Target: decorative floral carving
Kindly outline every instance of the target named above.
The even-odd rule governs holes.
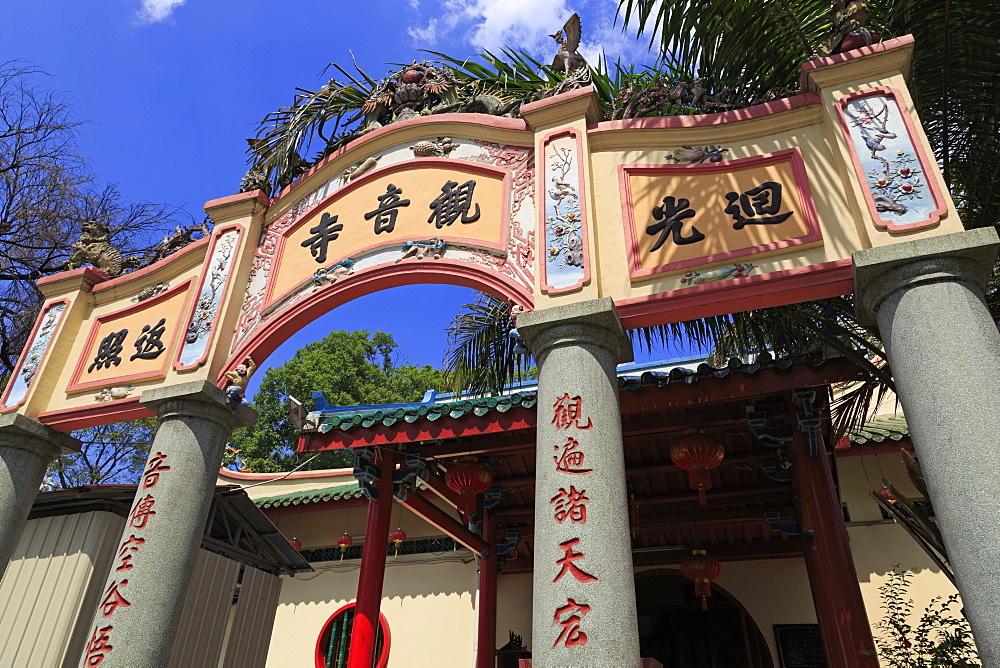
[[[116,386],[102,389],[95,397],[95,400],[99,402],[103,402],[121,399],[128,397],[134,390],[134,386],[128,385],[130,386]]]
[[[694,271],[694,270],[686,272],[680,280],[682,287],[711,283],[725,280],[743,278],[749,276],[753,269],[758,268],[758,265],[747,262],[743,263],[735,264],[731,267],[723,267],[702,272]]]
[[[26,390],[38,367],[61,315],[65,308],[65,304],[60,303],[49,307],[37,332],[34,340],[19,374],[23,381]],[[13,401],[13,395],[17,387],[10,397]]]
[[[132,303],[140,302],[155,296],[169,289],[169,282],[161,282],[151,286],[149,286],[140,291],[136,296],[131,299]]]
[[[709,145],[705,146],[683,146],[675,150],[667,156],[667,160],[671,160],[673,164],[694,164],[706,162],[721,162],[724,158],[723,153],[729,152],[729,148],[724,148],[714,145]]]

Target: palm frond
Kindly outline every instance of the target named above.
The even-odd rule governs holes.
[[[444,367],[444,378],[446,386],[458,395],[502,394],[505,386],[524,378],[529,367],[530,356],[515,355],[514,344],[509,335],[514,326],[510,313],[510,305],[502,300],[489,294],[480,293],[476,301],[464,306],[447,329],[448,341]]]

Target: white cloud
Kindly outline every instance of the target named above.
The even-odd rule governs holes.
[[[617,0],[442,0],[437,7],[438,16],[408,28],[407,32],[415,41],[417,47],[428,48],[444,43],[450,53],[457,54],[463,50],[455,44],[463,42],[474,49],[497,52],[503,46],[524,50],[543,63],[550,63],[558,48],[550,35],[558,30],[575,11],[581,15],[582,24],[581,54],[594,64],[603,51],[612,62],[621,55],[623,62],[651,63],[656,57],[648,52],[646,39],[635,41],[632,28],[627,35],[621,32],[621,20],[615,26],[615,17],[618,5]]]
[[[141,7],[137,13],[137,18],[140,23],[145,24],[151,24],[156,23],[168,18],[176,8],[183,4],[187,0],[141,0]]]

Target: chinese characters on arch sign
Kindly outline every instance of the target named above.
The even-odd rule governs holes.
[[[630,275],[633,280],[679,271],[687,268],[774,253],[795,246],[806,248],[823,242],[800,152],[795,148],[774,153],[718,163],[662,165],[624,165],[619,168],[626,215],[625,226]]]
[[[503,170],[480,164],[437,163],[434,159],[424,159],[417,163],[404,163],[381,170],[374,178],[353,182],[338,190],[309,214],[283,230],[272,281],[268,288],[267,303],[278,300],[312,279],[315,272],[348,260],[355,262],[384,248],[394,261],[403,258],[404,244],[426,244],[430,250],[419,257],[448,257],[447,253],[434,252],[442,248],[483,248],[506,254],[509,211],[509,174]]]

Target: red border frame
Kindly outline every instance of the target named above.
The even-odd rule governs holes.
[[[316,668],[326,668],[325,658],[322,654],[321,649],[321,640],[327,628],[336,617],[347,610],[356,607],[356,602],[350,602],[340,608],[329,617],[321,627],[319,635],[317,637],[314,655],[315,663]],[[383,646],[382,651],[376,662],[376,668],[386,668],[388,661],[390,652],[391,638],[389,626],[384,614],[379,611],[379,623],[383,633]]]
[[[595,261],[590,252],[588,210],[586,202],[587,190],[583,160],[584,151],[580,132],[574,128],[563,128],[548,133],[541,138],[539,156],[542,162],[542,178],[536,179],[536,185],[540,185],[542,193],[541,204],[538,208],[539,222],[540,228],[536,237],[542,240],[541,267],[542,281],[541,290],[548,294],[558,294],[576,291],[591,280],[591,264]],[[581,235],[585,260],[583,278],[569,286],[557,288],[550,285],[548,277],[548,259],[546,229],[546,214],[548,197],[545,188],[549,171],[547,161],[546,149],[551,142],[563,136],[571,136],[575,141],[578,164],[577,168],[579,188],[578,197],[581,221]]]
[[[70,298],[62,298],[46,304],[39,314],[28,337],[27,342],[19,357],[0,400],[0,412],[15,409],[24,403],[31,388],[31,382],[27,383],[25,394],[23,398],[13,405],[7,405],[7,401],[14,385],[14,381],[22,369],[33,342],[42,322],[43,316],[54,306],[61,303],[65,305],[63,312],[63,316],[67,315],[70,308]],[[61,317],[53,332],[49,344],[53,342],[61,330],[65,320]],[[39,362],[38,368],[40,369],[48,357],[51,345],[47,345]]]
[[[65,392],[69,394],[95,388],[165,376],[172,356],[165,356],[164,361],[159,371],[149,371],[108,379],[79,382],[87,359],[86,354],[91,349],[101,325],[107,322],[152,307],[182,292],[188,293],[186,299],[190,299],[189,290],[194,278],[189,278],[173,288],[151,298],[128,307],[97,317],[91,327],[83,348],[84,354],[78,359]],[[178,327],[171,338],[169,346],[176,346],[183,327]],[[187,311],[182,304],[181,313]]]
[[[726,313],[739,312],[853,293],[852,260],[847,258],[829,262],[751,276],[617,301],[616,306],[625,328],[631,329],[699,318]]]
[[[243,224],[238,223],[229,223],[213,230],[213,239],[204,260],[201,274],[189,308],[185,311],[186,315],[181,322],[186,323],[183,328],[186,333],[187,325],[192,321],[197,308],[199,298],[209,275],[211,260],[221,237],[233,229],[237,233],[232,255],[229,260],[228,268],[225,280],[220,288],[221,292],[217,311],[221,310],[223,298],[227,297],[237,257],[241,249],[239,243],[244,230]],[[208,356],[216,328],[214,326],[209,332],[209,337],[202,355],[197,361],[187,365],[181,364],[180,359],[186,343],[182,341],[174,356],[173,367],[175,371],[184,371],[194,369],[204,364]]]
[[[619,185],[623,198],[623,219],[630,278],[634,281],[642,278],[675,272],[686,268],[723,262],[732,259],[819,242],[823,240],[807,174],[800,149],[794,147],[785,150],[739,159],[706,164],[682,164],[670,165],[628,164],[619,166]],[[688,172],[713,173],[726,172],[787,162],[791,165],[807,231],[805,235],[793,238],[741,249],[708,255],[649,268],[642,268],[629,177],[633,174],[682,174]]]
[[[876,226],[894,232],[902,232],[926,228],[937,224],[948,211],[938,183],[937,174],[928,170],[927,150],[917,133],[911,118],[910,110],[902,96],[902,91],[890,87],[880,86],[842,96],[838,102],[836,109],[854,166],[856,175],[862,188],[869,211]],[[919,164],[932,199],[936,208],[929,213],[926,221],[901,225],[894,224],[891,220],[883,219],[876,209],[868,179],[861,164],[844,110],[849,103],[855,100],[879,94],[892,98],[896,105]]]
[[[509,244],[511,171],[478,163],[441,158],[421,158],[393,164],[367,173],[334,192],[321,201],[311,205],[308,213],[280,232],[272,260],[273,278],[269,279],[260,308],[261,312],[297,291],[304,285],[312,281],[311,275],[280,296],[274,297],[277,270],[280,266],[286,242],[290,236],[317,216],[324,208],[377,178],[397,172],[428,167],[449,168],[457,171],[476,172],[495,178],[498,174],[501,178],[501,219],[500,240],[497,244],[456,236],[438,235],[447,242],[470,245],[476,247],[486,248],[507,254]],[[345,258],[362,255],[372,250],[400,245],[407,241],[424,241],[435,234],[393,238],[350,251]]]
[[[219,383],[223,382],[225,374],[250,355],[259,366],[287,338],[321,315],[358,297],[384,289],[419,283],[433,283],[457,285],[487,292],[530,308],[534,307],[533,295],[511,279],[481,266],[444,257],[440,259],[396,264],[382,264],[356,271],[349,279],[328,285],[288,307],[274,310],[269,322],[261,324],[258,329],[229,354],[229,359],[216,377]]]

